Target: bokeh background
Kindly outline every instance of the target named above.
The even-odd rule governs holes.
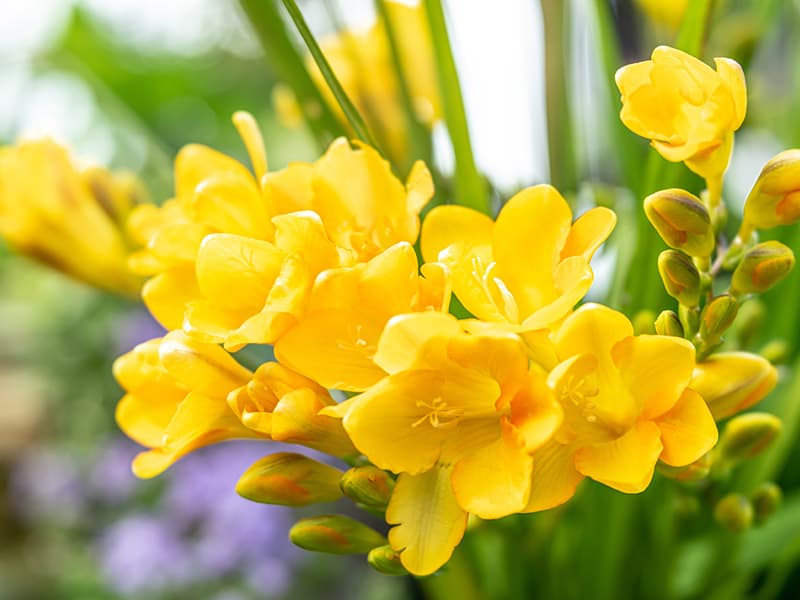
[[[415,597],[414,584],[407,579],[378,576],[362,560],[304,554],[290,545],[285,535],[298,512],[250,503],[234,494],[235,479],[250,463],[273,450],[264,443],[229,443],[197,452],[154,481],[136,481],[127,466],[138,449],[117,431],[112,415],[120,392],[111,375],[112,358],[161,331],[139,306],[94,292],[0,248],[0,599],[152,599],[361,598],[378,600]],[[199,141],[244,160],[246,154],[229,120],[235,109],[252,111],[263,130],[272,169],[319,154],[310,132],[283,124],[272,104],[277,80],[237,3],[231,0],[30,0],[4,3],[0,15],[0,144],[47,135],[70,146],[78,159],[139,174],[158,203],[170,196],[172,159],[182,144]],[[500,197],[537,182],[554,181],[578,206],[610,196],[618,207],[633,206],[635,198],[623,190],[631,176],[628,145],[640,154],[643,142],[631,135],[620,137],[613,77],[597,51],[610,16],[625,62],[645,58],[655,44],[672,42],[676,30],[667,18],[628,0],[609,1],[601,12],[596,1],[567,0],[569,19],[557,22],[568,49],[561,62],[563,87],[547,109],[547,85],[545,18],[562,1],[504,0],[492,3],[455,0],[445,3],[478,165]],[[800,146],[800,2],[795,0],[719,1],[709,45],[712,55],[733,56],[746,67],[750,106],[746,125],[740,134],[727,180],[729,197],[743,199],[763,163],[783,148]],[[332,9],[348,28],[366,28],[376,19],[372,0],[308,0],[300,4],[317,36],[335,31]],[[789,345],[787,359],[796,355],[798,274],[779,289],[792,305],[765,326],[760,344],[782,335]],[[600,257],[594,297],[603,297],[615,262],[613,248]],[[445,135],[434,130],[434,155],[439,170],[447,174],[453,162]],[[800,484],[800,470],[786,468],[780,480],[788,490]]]

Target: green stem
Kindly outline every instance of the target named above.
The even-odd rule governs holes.
[[[447,30],[444,13],[440,0],[424,0],[430,28],[442,99],[445,120],[455,155],[455,203],[475,209],[488,214],[490,209],[486,183],[477,168],[474,158],[460,84]]]
[[[252,26],[265,52],[265,56],[280,78],[291,87],[297,99],[305,120],[321,147],[326,147],[334,137],[346,135],[346,129],[329,107],[309,74],[303,57],[293,43],[286,26],[274,2],[270,0],[238,0],[245,15]]]
[[[370,132],[358,111],[349,98],[341,85],[308,26],[300,10],[294,0],[283,0],[284,5],[310,53],[341,109],[358,138],[365,142],[380,152],[380,148]]]

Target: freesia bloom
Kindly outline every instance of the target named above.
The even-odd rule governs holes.
[[[142,281],[127,269],[126,260],[132,246],[121,230],[121,223],[142,192],[138,182],[130,176],[112,174],[97,167],[79,171],[71,160],[65,148],[49,140],[40,140],[0,149],[0,234],[15,250],[76,279],[97,287],[122,294],[137,295]]]
[[[280,361],[327,387],[353,391],[363,391],[387,375],[373,360],[381,332],[391,317],[399,314],[429,310],[446,311],[450,301],[449,277],[444,266],[438,263],[423,264],[420,277],[416,254],[410,244],[401,241],[365,263],[326,271],[318,277],[311,292],[306,313],[297,326],[290,329],[276,344],[276,355]]]
[[[357,454],[346,434],[339,419],[318,413],[324,408],[336,404],[328,391],[313,381],[294,372],[275,362],[268,362],[260,365],[247,384],[232,391],[227,398],[228,404],[244,425],[256,432],[266,435],[277,441],[300,444],[339,457]]]
[[[677,30],[681,23],[688,4],[688,0],[636,0],[637,4],[647,17],[656,23],[665,25],[672,30]]]
[[[427,262],[440,261],[452,270],[454,293],[466,308],[481,320],[501,325],[512,331],[531,331],[549,327],[566,316],[589,289],[594,277],[589,263],[594,253],[610,234],[616,222],[614,211],[600,207],[589,210],[573,223],[571,210],[559,193],[550,185],[539,185],[522,191],[509,200],[499,213],[496,222],[474,210],[458,206],[443,206],[433,209],[426,218],[422,234],[422,253]]]
[[[114,374],[126,393],[117,406],[116,419],[119,426],[128,436],[149,449],[136,457],[131,468],[138,477],[147,478],[156,476],[184,455],[200,447],[228,439],[264,437],[243,425],[227,404],[226,397],[232,390],[246,384],[252,378],[252,373],[240,365],[219,346],[197,342],[178,330],[164,336],[141,344],[114,362]]]
[[[559,424],[562,414],[538,370],[529,371],[526,349],[516,334],[504,333],[467,335],[453,316],[435,311],[392,317],[380,337],[373,361],[390,375],[358,396],[323,412],[342,415],[344,426],[356,447],[376,466],[399,474],[386,514],[387,522],[396,526],[389,532],[389,540],[407,569],[417,575],[430,574],[445,563],[464,533],[468,512],[484,518],[499,518],[519,511],[527,505],[531,484],[532,452],[546,442]]]
[[[616,83],[622,95],[621,119],[627,127],[640,136],[650,139],[653,147],[666,159],[673,162],[685,161],[687,166],[699,175],[708,179],[721,177],[727,167],[732,149],[733,134],[741,125],[745,117],[747,102],[743,70],[733,59],[715,57],[716,71],[698,59],[682,51],[666,46],[659,46],[653,51],[651,59],[622,67],[616,74]]]
[[[778,375],[776,368],[767,360],[759,355],[743,352],[723,352],[714,354],[696,365],[690,386],[702,395],[716,419],[723,419],[742,411],[759,402],[770,393],[777,383]]]
[[[691,343],[681,338],[655,335],[634,336],[632,325],[624,315],[602,305],[586,304],[568,317],[555,335],[556,350],[561,363],[550,372],[548,381],[564,411],[564,423],[551,441],[534,455],[533,483],[527,511],[543,510],[561,504],[570,498],[581,479],[586,476],[625,493],[639,493],[649,485],[658,459],[671,466],[685,466],[697,460],[715,445],[718,433],[714,420],[702,396],[689,387],[694,367],[695,351]]]

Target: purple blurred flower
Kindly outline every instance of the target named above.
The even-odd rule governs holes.
[[[144,309],[136,309],[125,315],[120,318],[114,336],[114,349],[115,355],[119,355],[129,351],[138,344],[151,339],[162,336],[166,333],[162,326]]]
[[[133,474],[131,470],[131,463],[136,454],[141,451],[141,447],[126,438],[115,437],[101,450],[99,459],[93,466],[90,473],[88,484],[93,496],[106,503],[117,504],[127,501],[141,482]]]

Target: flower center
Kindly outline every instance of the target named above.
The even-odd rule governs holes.
[[[596,423],[598,420],[598,416],[595,410],[598,407],[595,401],[599,393],[599,388],[593,376],[589,375],[581,377],[573,375],[567,375],[564,379],[559,390],[559,400],[564,408],[573,412],[577,412],[580,417],[591,423]]]
[[[439,395],[431,401],[418,400],[415,406],[429,410],[426,414],[411,425],[415,428],[428,421],[432,427],[439,429],[446,429],[454,427],[464,414],[464,409],[456,407],[450,407]]]
[[[518,306],[511,292],[504,281],[500,278],[495,276],[494,273],[497,263],[493,261],[484,267],[482,259],[478,256],[471,257],[472,275],[485,294],[506,319],[509,323],[518,323],[520,319],[519,310]]]

